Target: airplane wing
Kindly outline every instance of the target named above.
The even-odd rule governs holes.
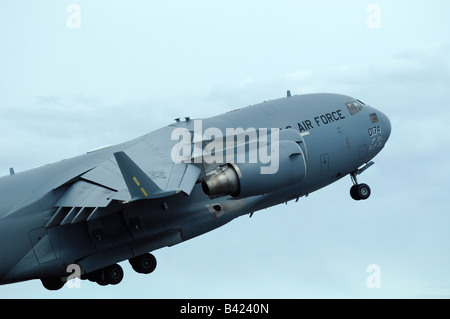
[[[170,157],[170,152],[165,152],[148,141],[139,143],[123,150],[110,150],[108,156],[104,156],[105,151],[99,155],[105,157],[104,161],[99,162],[95,166],[71,181],[68,188],[67,183],[60,186],[67,189],[55,205],[56,211],[47,224],[48,227],[90,220],[108,214],[108,206],[113,200],[127,202],[142,200],[150,200],[174,195],[182,192],[189,196],[196,183],[201,172],[200,168],[192,164],[173,162]],[[153,156],[149,155],[149,145],[154,152]]]

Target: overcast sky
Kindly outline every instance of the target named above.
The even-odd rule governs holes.
[[[87,281],[81,281],[81,288],[64,288],[57,292],[45,291],[38,280],[0,287],[0,297],[5,298],[287,298],[389,298],[450,297],[450,204],[449,200],[450,112],[450,4],[449,0],[413,1],[318,0],[260,1],[122,1],[6,0],[0,2],[0,170],[5,176],[11,166],[21,171],[81,154],[96,147],[123,142],[169,124],[177,117],[208,117],[236,108],[284,96],[289,88],[293,94],[324,92],[342,93],[353,96],[383,111],[392,121],[392,135],[386,147],[375,159],[375,165],[358,178],[371,186],[373,194],[367,202],[355,202],[348,196],[351,183],[349,176],[295,203],[291,202],[239,218],[217,230],[176,246],[155,251],[159,267],[150,275],[137,274],[124,262],[125,277],[120,285],[103,287]],[[381,287],[368,288],[368,265],[378,265]]]

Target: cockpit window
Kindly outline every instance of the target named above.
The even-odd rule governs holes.
[[[364,108],[363,107],[359,102],[353,102],[353,103],[360,111]]]
[[[352,102],[347,102],[349,103],[346,103],[347,108],[351,115],[353,115],[357,113],[358,113],[358,109],[354,106]]]
[[[370,118],[372,123],[377,123],[379,121],[376,113],[373,113],[369,115]]]
[[[354,101],[346,103],[346,105],[351,115],[353,115],[357,113],[363,109],[363,104],[358,101]]]

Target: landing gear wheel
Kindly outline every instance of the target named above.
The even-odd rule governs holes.
[[[46,289],[54,291],[57,290],[61,289],[64,286],[65,282],[60,279],[62,278],[56,277],[54,278],[45,278],[41,279],[41,281],[43,285]]]
[[[351,197],[355,200],[365,200],[369,198],[370,197],[371,191],[370,187],[366,184],[356,184],[351,187],[350,192]]]
[[[357,194],[357,189],[356,191],[357,185],[353,185],[350,190],[350,194],[352,198],[352,199],[356,200],[360,200]]]
[[[148,253],[129,259],[129,261],[132,267],[136,272],[144,274],[148,274],[154,271],[157,265],[157,263],[156,259],[152,254]]]
[[[369,198],[371,194],[371,190],[369,186],[366,184],[359,184],[357,180],[357,175],[361,173],[363,171],[368,167],[369,167],[374,163],[372,162],[368,164],[361,170],[356,171],[351,173],[350,176],[353,183],[353,185],[350,190],[350,194],[353,199],[356,200],[365,200]]]
[[[90,281],[95,282],[101,286],[105,286],[109,284],[115,285],[121,282],[123,278],[124,273],[122,268],[119,264],[115,264],[110,266],[97,270],[87,274],[86,278]]]
[[[104,286],[108,285],[108,281],[106,279],[104,275],[104,269],[99,269],[97,270],[96,270],[87,274],[86,277],[89,281],[94,282],[102,286]]]
[[[359,184],[357,187],[357,192],[358,196],[361,200],[365,200],[369,198],[371,193],[371,191],[370,187],[366,184]]]
[[[97,284],[101,286],[107,286],[108,284],[107,280],[103,277],[99,277],[96,281]]]
[[[92,282],[97,282],[99,277],[101,276],[101,270],[97,270],[86,274],[85,277],[88,280]]]
[[[119,264],[115,264],[104,268],[104,277],[108,284],[115,285],[121,282],[123,278],[124,273],[122,268]]]

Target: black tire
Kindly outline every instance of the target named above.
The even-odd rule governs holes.
[[[357,192],[358,192],[357,189],[357,185],[353,185],[350,190],[350,194],[352,198],[353,199],[357,201],[360,200],[360,199]]]
[[[104,268],[104,278],[108,284],[115,285],[121,282],[123,278],[124,273],[122,268],[119,264],[115,264]]]
[[[96,282],[98,285],[103,286],[107,286],[109,284],[107,280],[105,279],[107,278],[101,277],[97,279]]]
[[[364,200],[368,199],[369,198],[371,194],[371,190],[369,186],[366,184],[359,184],[356,189],[357,189],[357,192],[359,199]]]
[[[154,271],[157,265],[157,263],[156,259],[152,254],[148,253],[129,259],[129,261],[132,267],[136,272],[144,274],[148,274]]]
[[[98,282],[102,280],[102,273],[103,269],[98,269],[100,270],[96,270],[85,275],[86,279],[87,279],[92,282]]]
[[[41,281],[43,285],[46,289],[54,291],[57,290],[61,289],[64,286],[65,282],[60,279],[62,278],[56,277],[54,278],[45,278],[41,279]]]
[[[357,185],[353,185],[350,190],[350,194],[353,199],[358,201],[361,200],[365,200],[369,198],[371,193],[371,191],[370,187],[366,184],[359,184]]]

